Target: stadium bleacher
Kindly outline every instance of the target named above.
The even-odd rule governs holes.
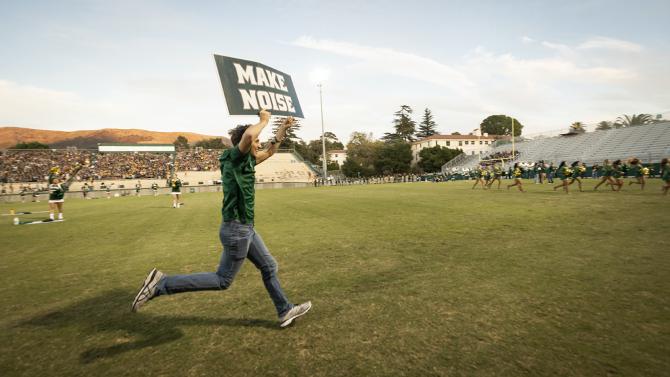
[[[573,161],[580,160],[590,165],[600,163],[605,159],[615,160],[637,157],[646,163],[656,163],[670,154],[670,121],[652,124],[572,135],[567,135],[548,138],[521,141],[515,144],[515,150],[519,152],[518,158],[507,163],[522,162],[534,162],[542,160],[557,164],[561,161]],[[462,155],[445,164],[442,168],[442,172],[459,171],[470,169],[476,166],[480,161],[477,155]],[[487,154],[499,152],[511,151],[511,143],[507,143],[493,147]]]

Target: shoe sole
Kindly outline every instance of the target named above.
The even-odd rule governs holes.
[[[280,324],[280,327],[283,328],[289,325],[297,318],[304,315],[305,314],[310,310],[311,310],[312,305],[310,303],[310,306],[303,312],[285,321]]]
[[[132,305],[131,311],[136,313],[139,308],[138,303],[143,294],[146,295],[147,291],[156,285],[157,282],[154,282],[154,279],[158,272],[158,271],[155,267],[149,274],[145,280],[141,288],[135,298]]]

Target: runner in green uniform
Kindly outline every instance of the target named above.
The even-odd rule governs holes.
[[[519,190],[519,191],[524,192],[521,178],[523,174],[524,170],[519,164],[518,162],[514,164],[512,175],[513,175],[514,183],[510,185],[506,185],[508,190],[512,187],[517,186]]]
[[[632,158],[629,162],[630,167],[629,171],[633,176],[635,180],[629,181],[629,186],[633,184],[639,184],[643,191],[646,183],[645,176],[645,169],[641,162],[638,158]]]
[[[477,166],[473,171],[474,171],[474,177],[476,181],[475,182],[471,189],[473,189],[477,187],[477,185],[481,184],[483,189],[485,184],[485,183],[483,179],[484,174],[481,166]]]
[[[277,274],[277,264],[254,227],[255,187],[255,166],[261,163],[274,154],[285,137],[287,131],[294,123],[293,118],[286,118],[278,128],[276,134],[262,151],[257,137],[268,123],[270,116],[268,110],[259,112],[260,120],[259,124],[239,126],[230,133],[233,147],[223,152],[220,158],[220,165],[224,195],[222,209],[223,221],[218,234],[224,249],[216,272],[201,273],[182,275],[167,275],[155,269],[150,272],[133,302],[132,310],[136,311],[148,301],[158,296],[188,292],[210,290],[224,290],[230,287],[246,259],[250,260],[261,273],[263,282],[278,314],[280,327],[284,327],[292,323],[294,319],[307,313],[311,306],[309,301],[299,305],[292,304],[282,289]]]
[[[482,168],[482,173],[484,182],[483,189],[487,189],[488,187],[489,182],[492,176],[492,173],[490,169],[490,166],[486,166]]]
[[[493,182],[497,180],[498,184],[497,188],[500,189],[501,181],[502,170],[499,164],[494,164],[493,169],[493,176],[488,183],[488,187],[491,188]]]
[[[612,167],[610,164],[608,159],[605,159],[601,168],[602,177],[601,178],[600,182],[594,187],[594,191],[598,189],[603,183],[607,182],[611,185],[616,184],[612,178]]]
[[[579,183],[578,184],[579,191],[582,192],[582,183],[581,179],[584,175],[586,171],[586,167],[584,163],[579,161],[576,161],[571,164],[571,168],[573,172],[569,185],[571,185],[575,182]]]
[[[562,186],[566,194],[568,193],[569,180],[572,174],[572,170],[567,165],[565,161],[562,161],[556,171],[557,177],[561,180],[561,184],[554,186],[554,190]]]
[[[180,202],[181,191],[182,183],[180,179],[176,176],[170,180],[169,185],[171,188],[171,194],[173,198],[173,208],[180,208],[181,203]]]
[[[623,178],[625,175],[625,171],[622,165],[621,160],[617,160],[612,163],[612,180],[614,181],[610,184],[613,191],[620,191],[624,183]]]

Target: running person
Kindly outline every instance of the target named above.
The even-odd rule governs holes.
[[[228,289],[247,258],[260,270],[263,282],[278,314],[280,327],[284,327],[292,323],[294,319],[305,314],[311,307],[311,301],[294,306],[286,296],[277,277],[277,264],[254,227],[255,166],[261,163],[276,152],[287,131],[293,124],[293,118],[286,118],[264,150],[260,150],[258,136],[268,123],[270,116],[268,111],[263,110],[259,113],[260,122],[255,125],[247,125],[239,126],[230,132],[233,147],[224,151],[220,158],[220,165],[224,196],[222,209],[223,221],[218,235],[224,247],[217,272],[182,275],[166,275],[153,268],[132,304],[132,310],[136,311],[149,300],[162,295],[205,290],[223,290]]]
[[[583,178],[585,173],[587,169],[583,162],[578,161],[574,161],[571,166],[571,170],[573,171],[569,185],[571,185],[576,181],[578,184],[579,191],[582,192],[582,183],[581,178]]]
[[[512,174],[513,175],[514,183],[510,185],[506,185],[508,190],[512,187],[516,186],[518,187],[519,191],[524,192],[521,178],[523,174],[524,170],[519,164],[518,162],[515,162]]]
[[[139,179],[135,185],[135,190],[136,196],[140,196],[142,186],[140,181]]]
[[[613,182],[610,183],[611,187],[613,191],[620,191],[624,183],[623,178],[626,174],[625,169],[622,165],[621,160],[615,160],[612,165],[612,176]],[[617,186],[616,190],[614,186]]]
[[[635,180],[629,182],[629,186],[633,184],[638,184],[641,186],[641,190],[643,191],[646,183],[645,178],[645,169],[638,158],[634,158],[629,161],[630,165],[630,171],[634,176]]]
[[[175,175],[170,181],[171,193],[173,197],[173,208],[180,208],[181,203],[180,202],[181,190],[182,184],[181,180],[177,177]]]
[[[500,189],[501,181],[502,170],[498,164],[494,164],[493,169],[493,178],[489,181],[488,185],[490,189],[493,183],[493,182],[497,180],[498,184],[497,188]]]
[[[472,188],[473,189],[477,187],[477,185],[481,184],[483,189],[485,184],[483,178],[483,170],[481,166],[477,166],[473,171],[475,180],[476,180]]]
[[[158,194],[158,188],[159,188],[158,184],[154,182],[153,184],[152,182],[151,189],[152,191],[154,196],[157,196]]]
[[[561,184],[554,186],[554,190],[562,186],[566,194],[569,192],[568,188],[569,184],[569,180],[572,174],[572,170],[567,166],[565,161],[562,161],[556,171],[556,176],[561,180]]]
[[[607,181],[609,185],[617,184],[613,181],[612,177],[613,171],[608,159],[605,159],[601,168],[603,174],[599,183],[594,187],[594,191],[598,189],[599,185],[600,186]]]

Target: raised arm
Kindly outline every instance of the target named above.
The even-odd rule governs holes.
[[[255,141],[268,123],[271,115],[269,111],[265,110],[261,110],[259,113],[260,122],[256,124],[249,127],[247,129],[244,133],[238,145],[239,150],[242,154],[246,154],[250,152]]]
[[[260,164],[271,156],[278,150],[279,146],[286,137],[286,133],[289,128],[295,124],[295,121],[293,117],[287,117],[279,127],[274,137],[269,141],[264,149],[255,153],[256,165]]]

